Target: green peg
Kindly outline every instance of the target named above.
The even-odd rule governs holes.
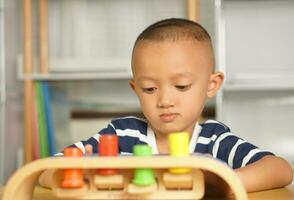
[[[150,185],[154,184],[156,181],[155,182],[155,177],[152,169],[146,168],[137,168],[139,169],[135,169],[134,176],[133,180],[131,181],[136,185],[143,186]],[[152,150],[150,146],[143,144],[138,144],[133,147],[133,155],[136,156],[152,156]]]

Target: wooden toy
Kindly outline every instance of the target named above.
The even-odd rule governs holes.
[[[43,170],[50,169],[54,169],[51,179],[52,185],[52,191],[57,198],[78,199],[175,199],[201,199],[204,195],[204,175],[202,170],[207,170],[219,176],[231,187],[236,199],[243,200],[247,199],[246,193],[239,179],[232,169],[223,163],[202,155],[188,155],[189,137],[187,133],[173,133],[169,135],[169,149],[171,156],[152,156],[152,150],[150,146],[143,144],[138,144],[133,147],[133,152],[134,156],[117,156],[118,152],[118,137],[115,135],[105,135],[100,137],[98,149],[99,157],[95,156],[80,157],[83,153],[77,148],[67,148],[64,152],[65,157],[49,158],[32,162],[19,170],[14,174],[8,182],[3,196],[3,200],[27,200],[32,199],[33,190],[38,177]],[[86,155],[91,154],[92,148],[87,146]]]
[[[240,180],[233,170],[225,164],[209,157],[194,154],[189,156],[176,157],[168,156],[129,156],[107,157],[88,156],[86,157],[63,157],[47,158],[31,162],[18,170],[8,181],[3,194],[3,200],[29,200],[33,199],[32,194],[38,178],[41,173],[47,169],[53,169],[55,170],[52,176],[52,191],[57,198],[84,199],[179,199],[201,199],[204,194],[204,179],[202,170],[206,170],[216,174],[226,182],[234,194],[236,199],[243,200],[247,199],[247,195]],[[97,169],[104,169],[106,168],[118,168],[123,178],[123,187],[120,189],[110,189],[107,187],[96,187],[93,174],[95,174]],[[64,169],[77,169],[79,168],[84,170],[84,176],[85,186],[77,189],[65,189],[61,187],[62,175]],[[139,168],[152,168],[156,179],[157,186],[151,185],[151,188],[146,187],[142,188],[134,187],[129,186],[133,178],[134,169]],[[193,169],[189,176],[182,176],[186,174],[170,174],[168,171],[169,168],[188,168]],[[108,179],[100,179],[106,186]]]

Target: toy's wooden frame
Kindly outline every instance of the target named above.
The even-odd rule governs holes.
[[[204,182],[201,170],[206,170],[215,174],[224,180],[231,189],[235,196],[235,199],[242,200],[246,200],[247,196],[246,192],[239,178],[230,167],[220,162],[205,156],[194,156],[180,157],[162,156],[140,157],[127,156],[113,157],[92,157],[70,158],[48,158],[35,161],[28,164],[18,170],[9,180],[5,188],[3,196],[3,200],[31,200],[36,182],[40,174],[47,169],[56,169],[56,171],[53,175],[52,179],[53,185],[53,192],[55,192],[61,179],[59,175],[62,169],[66,169],[79,168],[90,171],[95,169],[108,168],[119,168],[124,173],[136,168],[153,168],[156,174],[162,174],[163,170],[170,168],[175,168],[184,167],[193,169],[192,174],[196,173],[200,181],[198,181],[198,191],[195,193],[187,191],[164,190],[159,189],[153,193],[136,195],[127,193],[126,190],[116,191],[117,190],[103,191],[89,189],[79,197],[75,196],[78,199],[177,199],[181,198],[190,199],[199,199],[203,197],[204,193]],[[158,180],[159,185],[161,181],[162,180]],[[182,195],[174,195],[177,193]]]

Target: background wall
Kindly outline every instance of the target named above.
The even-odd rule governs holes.
[[[23,93],[22,82],[17,79],[17,55],[21,54],[22,38],[22,24],[20,19],[22,19],[21,10],[21,3],[17,0],[11,0],[7,1],[2,1],[2,5],[1,12],[3,12],[3,16],[4,24],[1,20],[1,33],[3,30],[4,40],[0,44],[4,49],[3,53],[1,48],[1,66],[4,70],[1,71],[1,78],[4,73],[3,83],[1,80],[1,121],[4,123],[0,130],[1,138],[0,156],[1,164],[0,168],[2,173],[0,174],[1,182],[2,184],[22,163],[22,149],[23,139],[22,135],[23,131],[23,112],[22,103]]]
[[[294,60],[293,56],[294,48],[294,28],[293,24],[294,16],[294,1],[288,0],[265,0],[247,1],[223,0],[221,6],[218,21],[218,64],[221,70],[225,72],[226,80],[219,97],[219,102],[217,108],[219,119],[231,127],[232,131],[263,149],[268,149],[279,155],[288,159],[294,167],[294,150],[289,147],[294,145],[294,137],[292,128],[294,109]]]

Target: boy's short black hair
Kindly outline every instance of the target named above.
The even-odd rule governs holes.
[[[144,30],[137,38],[134,45],[133,50],[134,54],[135,47],[141,42],[154,42],[169,41],[176,42],[180,40],[185,40],[185,39],[203,43],[208,46],[211,50],[211,57],[213,64],[213,72],[215,69],[215,61],[213,49],[212,42],[211,38],[208,32],[198,23],[187,19],[177,18],[168,18],[170,19],[165,19],[157,22],[151,25]],[[132,67],[133,70],[133,64]]]
[[[144,41],[142,40],[149,41],[167,41],[165,40],[173,41],[177,41],[180,39],[195,39],[196,41],[203,42],[207,42],[211,43],[211,39],[208,33],[201,25],[196,22],[190,20],[179,18],[168,18],[170,19],[165,19],[157,22],[151,25],[144,30],[138,37],[136,41],[134,47],[140,41]]]

